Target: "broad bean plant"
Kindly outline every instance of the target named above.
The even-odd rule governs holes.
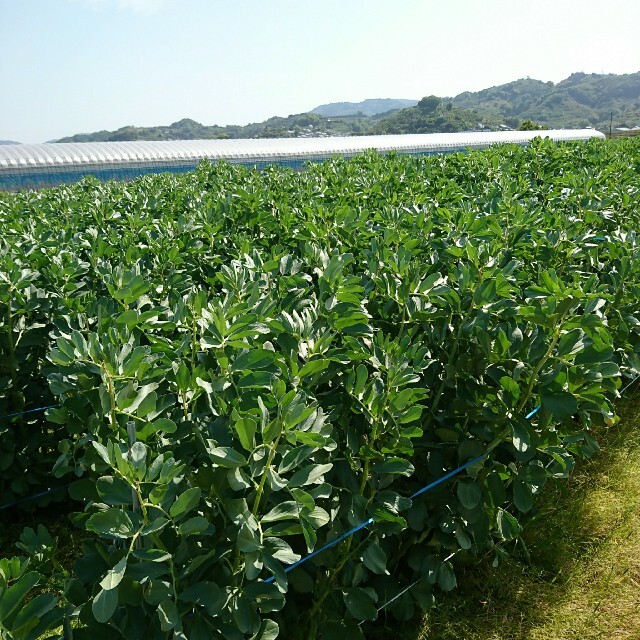
[[[598,451],[590,427],[616,423],[615,402],[623,385],[640,373],[640,210],[640,147],[636,141],[557,145],[540,138],[527,148],[504,146],[480,152],[423,157],[374,154],[311,165],[299,173],[275,166],[261,172],[227,164],[201,164],[195,173],[145,177],[130,183],[102,183],[89,179],[72,186],[0,197],[0,415],[51,405],[47,412],[15,416],[0,421],[0,495],[5,503],[47,487],[71,485],[30,505],[56,500],[85,536],[70,573],[50,562],[55,544],[44,528],[26,531],[19,546],[27,554],[0,561],[0,636],[36,640],[46,627],[74,639],[248,639],[361,637],[382,610],[404,621],[456,586],[456,564],[487,555],[498,560],[518,538],[546,481],[569,476],[577,460]],[[472,460],[463,471],[413,499],[422,487]],[[316,555],[308,556],[366,521],[367,525]]]

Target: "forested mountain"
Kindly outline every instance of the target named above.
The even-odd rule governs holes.
[[[360,103],[334,103],[317,107],[310,113],[271,118],[263,122],[239,126],[207,126],[190,119],[183,119],[168,126],[148,127],[127,126],[117,130],[75,135],[56,142],[205,139],[279,137],[312,137],[377,134],[448,132],[482,129],[519,128],[526,121],[538,122],[550,128],[579,128],[589,126],[608,132],[609,126],[631,128],[640,125],[640,72],[623,75],[607,75],[576,73],[556,84],[527,78],[473,93],[467,92],[452,98],[425,97],[418,103],[388,99],[366,100]],[[407,108],[391,111],[400,102],[415,104]],[[355,113],[337,113],[357,109]],[[380,108],[385,111],[369,115]]]
[[[568,78],[556,84],[543,82],[527,78],[474,93],[463,93],[451,99],[455,106],[475,110],[479,113],[501,116],[512,127],[524,120],[532,120],[540,122],[551,128],[575,128],[590,126],[607,131],[613,114],[613,127],[632,127],[640,124],[640,72],[626,75],[609,75],[574,73]]]
[[[503,118],[488,114],[480,115],[477,111],[455,107],[452,102],[444,102],[436,96],[429,96],[424,98],[415,106],[395,112],[381,119],[376,123],[372,123],[369,132],[375,134],[396,134],[454,132],[484,129],[495,130],[505,126]]]

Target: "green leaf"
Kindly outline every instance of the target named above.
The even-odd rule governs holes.
[[[64,585],[64,596],[67,601],[76,606],[82,605],[89,599],[86,591],[80,580],[71,577]]]
[[[363,564],[374,573],[379,574],[384,574],[388,575],[389,573],[386,569],[387,558],[384,550],[375,542],[373,542],[368,545],[363,553],[362,558]]]
[[[165,600],[170,598],[173,592],[172,586],[168,581],[160,580],[150,580],[144,592],[144,601],[154,606],[156,606]]]
[[[442,562],[437,571],[437,583],[443,591],[451,591],[456,587],[457,581],[453,567],[450,562]]]
[[[519,511],[526,513],[533,507],[533,496],[529,486],[518,480],[515,480],[513,484],[513,492],[514,502]]]
[[[457,496],[463,506],[468,509],[475,509],[482,501],[482,490],[472,479],[463,479],[458,481],[457,488]]]
[[[298,487],[310,484],[316,484],[322,482],[323,476],[333,468],[333,463],[323,464],[310,465],[299,470],[290,478],[288,485],[290,487]]]
[[[424,407],[420,405],[413,405],[406,410],[399,414],[396,419],[399,424],[408,424],[419,420],[422,414]]]
[[[409,477],[413,474],[415,470],[413,465],[407,460],[397,457],[391,457],[380,463],[376,463],[373,467],[374,471],[379,474],[388,474],[401,475]]]
[[[239,630],[244,634],[256,632],[261,626],[261,621],[256,609],[255,603],[241,595],[237,595],[232,602],[233,612],[233,618]]]
[[[584,345],[583,339],[584,333],[581,329],[576,328],[564,334],[563,334],[558,342],[556,353],[557,357],[564,357],[568,355],[572,355],[580,351]]]
[[[119,585],[123,578],[127,567],[127,557],[123,556],[113,568],[108,571],[106,577],[99,583],[103,590],[108,590],[116,588]]]
[[[611,361],[614,356],[614,349],[609,345],[599,346],[591,345],[584,348],[575,356],[574,363],[577,365],[591,365]]]
[[[207,581],[202,581],[191,585],[181,592],[178,599],[181,601],[194,603],[204,607],[211,616],[215,616],[219,614],[225,602],[225,595],[218,585],[213,582]]]
[[[500,384],[505,392],[504,396],[506,404],[511,407],[515,406],[520,396],[520,388],[518,384],[511,378],[507,376],[500,377]]]
[[[499,474],[495,472],[492,472],[487,475],[485,482],[491,498],[491,502],[492,506],[497,507],[503,504],[506,500],[506,493],[503,482]]]
[[[360,397],[362,396],[368,375],[368,371],[366,366],[363,364],[359,364],[356,370],[356,376],[355,385],[353,391],[353,395]]]
[[[343,600],[350,614],[358,620],[367,620],[372,621],[377,618],[377,610],[374,604],[376,600],[375,592],[371,589],[355,588],[348,588],[343,591]]]
[[[549,412],[558,420],[563,420],[572,416],[578,411],[577,399],[571,394],[567,392],[561,392],[552,394],[543,394],[541,397],[541,403],[543,410]]]
[[[201,516],[197,516],[189,519],[179,525],[178,532],[181,535],[199,535],[205,532],[209,527],[209,521],[205,518]]]
[[[161,431],[169,434],[174,433],[177,429],[177,425],[173,420],[165,418],[161,418],[154,420],[151,424],[155,431]]]
[[[497,521],[498,531],[504,540],[509,541],[516,539],[520,534],[520,526],[517,520],[511,514],[506,511],[499,509],[497,516]]]
[[[113,461],[109,455],[108,451],[106,447],[100,443],[96,441],[92,441],[92,445],[98,453],[103,460],[108,466],[115,467],[115,461]]]
[[[231,368],[234,371],[251,371],[268,368],[275,363],[276,354],[272,351],[264,349],[253,349],[240,354],[235,359]]]
[[[475,305],[480,306],[493,302],[497,298],[496,279],[492,277],[481,282],[477,287],[473,295],[473,300]]]
[[[375,522],[383,525],[388,525],[394,533],[398,533],[407,527],[407,521],[402,517],[394,514],[382,508],[376,508],[373,512],[373,518]]]
[[[298,372],[298,377],[302,380],[303,378],[312,376],[317,373],[326,370],[330,364],[330,360],[326,359],[316,359],[307,362]]]
[[[41,634],[34,635],[33,632],[42,618],[56,606],[58,599],[53,594],[46,593],[37,595],[34,599],[29,601],[20,611],[14,620],[11,626],[11,638],[18,640],[28,640],[38,638]],[[55,626],[64,613],[61,611],[51,619],[55,622]],[[51,629],[47,624],[47,630]]]
[[[179,390],[183,392],[183,393],[187,391],[190,385],[191,381],[191,375],[188,368],[184,362],[181,361],[175,374],[176,378],[176,382]]]
[[[113,506],[122,505],[131,505],[133,500],[132,495],[132,489],[130,485],[120,478],[112,476],[103,476],[96,479],[95,486],[97,491],[101,499],[108,504]]]
[[[161,549],[151,548],[147,548],[145,549],[137,549],[133,552],[133,556],[144,561],[155,562],[163,562],[168,560],[171,558],[171,554],[167,551]]]
[[[243,376],[240,377],[238,381],[237,386],[242,389],[259,388],[265,388],[269,389],[271,387],[271,383],[277,378],[277,374],[266,371],[253,371]]]
[[[161,516],[157,518],[147,525],[141,529],[141,535],[147,535],[161,531],[168,523],[169,525],[169,520]]]
[[[526,426],[517,420],[512,420],[511,424],[512,430],[512,444],[518,452],[523,453],[527,451],[530,447],[530,438],[528,430]]]
[[[108,589],[110,590],[101,589],[97,595],[94,598],[91,606],[93,614],[97,622],[101,623],[105,623],[109,621],[117,608],[118,602],[118,593],[117,589]]]
[[[170,516],[173,518],[179,518],[185,515],[199,504],[201,493],[201,489],[197,486],[192,488],[188,489],[179,496],[172,505],[169,511]]]
[[[295,500],[301,505],[310,511],[314,509],[316,505],[313,496],[307,492],[301,489],[297,488],[291,489],[291,493]]]
[[[147,422],[138,427],[136,433],[138,438],[142,441],[146,442],[155,434],[159,432],[163,432],[167,434],[175,433],[177,429],[176,423],[172,420],[164,418],[160,418],[149,422]]]
[[[158,605],[157,611],[161,629],[165,632],[180,626],[180,619],[176,605],[172,599],[166,599]]]
[[[278,637],[279,633],[279,627],[277,623],[269,619],[266,619],[262,621],[260,628],[258,632],[252,636],[250,640],[274,640]]]
[[[255,447],[255,436],[257,429],[257,425],[255,420],[248,418],[244,418],[235,422],[234,427],[243,448],[248,451],[252,451]]]
[[[68,489],[69,495],[73,500],[84,501],[92,500],[95,501],[99,501],[100,497],[97,490],[95,481],[85,478],[81,478],[70,485]],[[130,500],[131,498],[131,492],[129,491]]]
[[[262,517],[261,521],[266,523],[284,520],[297,520],[300,512],[300,505],[295,501],[285,501],[277,505],[264,516]]]
[[[23,601],[28,592],[37,585],[41,577],[39,573],[35,572],[29,572],[20,577],[16,582],[3,593],[0,599],[0,622],[7,620],[19,607],[23,606]]]
[[[117,300],[121,300],[126,304],[130,304],[149,291],[150,285],[141,275],[135,275],[129,279],[129,281],[124,286],[113,293],[113,297]]]
[[[132,537],[135,533],[137,529],[132,520],[133,514],[116,508],[111,508],[105,511],[97,513],[90,517],[86,524],[86,529],[107,538],[120,539],[126,539]]]
[[[215,447],[208,450],[209,456],[216,466],[227,468],[236,468],[245,465],[247,462],[246,458],[232,448],[228,447]]]
[[[296,467],[313,453],[314,450],[312,446],[303,445],[289,450],[284,455],[278,469],[278,474],[282,475],[287,472]]]
[[[308,445],[315,448],[324,448],[327,444],[328,441],[326,437],[318,433],[313,432],[295,431],[296,442],[303,445]]]

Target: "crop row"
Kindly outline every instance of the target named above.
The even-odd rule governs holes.
[[[194,174],[145,177],[129,184],[86,181],[70,187],[0,197],[0,416],[52,404],[46,415],[24,414],[0,422],[0,496],[4,504],[56,483],[73,485],[40,501],[57,500],[87,537],[70,574],[51,561],[54,544],[45,529],[26,531],[18,545],[29,557],[0,560],[0,631],[10,637],[29,639],[62,623],[73,638],[307,638],[362,637],[362,624],[376,619],[380,607],[414,584],[386,608],[402,621],[433,604],[435,592],[456,587],[455,562],[491,553],[498,560],[535,508],[534,499],[548,479],[567,477],[577,459],[597,451],[589,426],[616,423],[614,403],[624,379],[640,374],[640,260],[638,250],[640,151],[637,142],[559,145],[539,140],[527,148],[505,146],[481,152],[424,158],[366,155],[347,161],[338,159],[297,172],[275,167],[259,172],[233,166],[202,164]],[[287,573],[284,568],[371,518],[372,524]],[[447,472],[480,456],[464,472],[413,500],[408,497]],[[37,591],[46,573],[50,591]]]

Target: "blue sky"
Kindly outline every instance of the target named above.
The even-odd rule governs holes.
[[[524,77],[557,82],[573,72],[626,73],[640,71],[639,0],[325,0],[5,0],[0,0],[0,139],[39,142],[77,133],[131,125],[146,126],[167,124],[188,116],[205,124],[242,124],[305,111],[323,103],[383,97],[416,98],[431,94],[450,96],[466,90],[477,90]]]

